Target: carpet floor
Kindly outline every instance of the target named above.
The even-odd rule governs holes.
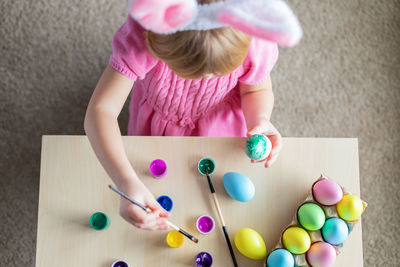
[[[400,214],[400,95],[400,2],[396,0],[325,0],[289,0],[291,5],[301,21],[305,35],[299,46],[293,49],[280,49],[280,58],[271,75],[276,99],[272,121],[284,136],[309,137],[359,137],[361,196],[370,204],[363,218],[363,246],[365,266],[399,266]],[[30,0],[24,1],[0,0],[0,216],[0,266],[34,266],[35,262],[41,138],[42,134],[84,134],[83,121],[86,107],[93,89],[107,63],[111,50],[111,38],[113,33],[123,22],[126,16],[125,1],[81,0]],[[121,128],[126,129],[128,115],[126,107],[120,117]]]

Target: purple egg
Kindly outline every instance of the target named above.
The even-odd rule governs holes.
[[[323,179],[319,181],[318,181],[314,184],[312,188],[312,192],[314,199],[318,202],[323,205],[330,206],[337,204],[342,198],[343,197],[343,193],[342,189],[338,184],[331,180],[327,179]]]

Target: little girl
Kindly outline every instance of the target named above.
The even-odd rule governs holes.
[[[128,96],[132,92],[129,110],[130,114],[128,129],[128,135],[150,135],[205,136],[235,136],[242,137],[260,133],[268,136],[272,143],[272,151],[265,163],[265,167],[269,167],[276,159],[281,147],[281,136],[270,120],[274,99],[269,74],[278,58],[277,44],[285,46],[294,46],[301,39],[301,30],[296,17],[282,0],[228,0],[224,1],[214,0],[133,0],[129,5],[130,16],[113,37],[113,52],[108,66],[101,77],[90,100],[85,119],[85,130],[95,153],[103,166],[118,188],[139,202],[144,204],[151,209],[152,213],[147,213],[122,198],[120,205],[120,214],[128,222],[141,229],[167,229],[166,218],[170,215],[156,201],[151,193],[141,181],[130,164],[124,150],[117,118]]]

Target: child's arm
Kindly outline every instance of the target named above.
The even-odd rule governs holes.
[[[122,108],[133,86],[133,81],[108,66],[105,70],[98,83],[90,100],[87,110],[84,125],[85,131],[94,151],[102,165],[116,185],[119,188],[125,193],[153,210],[153,213],[148,214],[138,207],[121,197],[120,209],[120,213],[123,218],[137,227],[143,229],[168,229],[165,219],[161,218],[169,215],[156,201],[153,196],[137,176],[128,159],[125,152],[117,119]]]
[[[282,139],[280,134],[275,127],[271,124],[270,119],[274,102],[274,98],[270,76],[267,79],[260,83],[255,85],[240,84],[241,103],[248,131],[248,136],[256,134],[265,134],[271,140],[272,146],[272,150],[266,162],[265,167],[269,167],[275,161],[282,146]]]

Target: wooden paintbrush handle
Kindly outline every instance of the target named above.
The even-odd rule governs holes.
[[[211,194],[213,195],[214,203],[217,209],[218,215],[220,219],[222,226],[225,226],[225,223],[223,218],[221,209],[217,198],[215,193]]]

